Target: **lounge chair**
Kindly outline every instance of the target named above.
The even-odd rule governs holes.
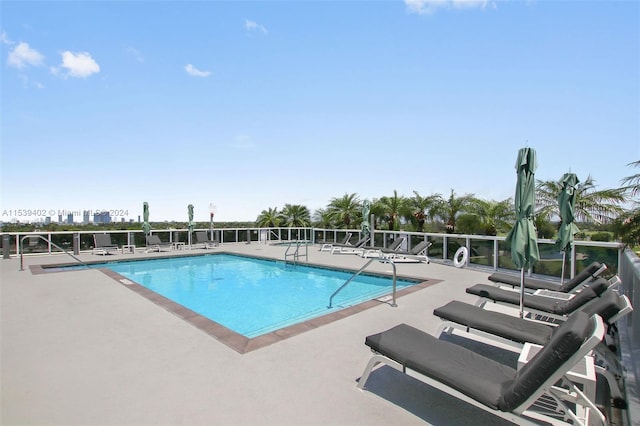
[[[547,344],[558,329],[556,325],[512,316],[504,313],[487,310],[480,307],[457,301],[452,301],[447,304],[434,310],[434,314],[443,320],[435,336],[440,336],[444,333],[450,334],[456,329],[461,330],[466,334],[475,335],[504,344],[513,349],[519,351],[525,343],[531,343],[543,346]],[[615,322],[621,317],[630,313],[633,309],[629,300],[626,296],[620,295],[615,291],[607,291],[603,296],[579,310],[590,315],[599,315],[607,325],[607,332],[604,339],[595,349],[599,365],[595,367],[597,372],[607,380],[615,406],[619,408],[626,408],[626,402],[622,394],[623,385],[623,370],[612,349],[616,347],[607,340],[615,337]]]
[[[427,249],[433,244],[425,240],[419,243],[410,250],[408,251],[402,251],[400,250],[389,253],[384,250],[382,252],[383,257],[391,260],[395,263],[420,262],[430,263],[428,256],[426,254]]]
[[[332,254],[338,253],[339,254],[355,254],[362,253],[365,249],[364,247],[367,242],[369,242],[370,238],[369,235],[361,238],[353,244],[333,244],[331,250]]]
[[[577,310],[601,295],[610,288],[610,283],[606,280],[602,278],[598,278],[583,287],[581,291],[575,294],[555,293],[553,297],[533,294],[525,294],[524,299],[524,310],[537,314],[553,318],[562,319],[571,313]],[[466,292],[481,297],[475,305],[483,307],[491,302],[507,306],[513,308],[519,307],[520,303],[520,292],[498,288],[491,285],[477,284],[466,289]],[[551,293],[547,290],[544,291]]]
[[[398,252],[405,240],[405,237],[398,237],[387,247],[369,247],[362,253],[362,257],[366,258],[371,257],[379,257],[381,258],[385,256],[391,255]]]
[[[562,284],[542,279],[530,277],[525,277],[524,283],[526,289],[535,290],[544,289],[568,293],[576,290],[580,288],[582,284],[594,279],[608,268],[606,265],[598,262],[593,262],[571,279]],[[502,272],[495,272],[487,278],[499,286],[521,287],[521,276]]]
[[[517,424],[539,424],[536,420],[556,424],[584,424],[570,407],[574,403],[587,412],[591,421],[605,423],[604,416],[576,385],[566,378],[567,374],[601,341],[605,331],[602,319],[595,315],[591,317],[583,312],[578,312],[560,325],[547,344],[540,349],[527,363],[517,370],[454,343],[442,340],[406,324],[400,324],[386,331],[366,337],[365,343],[375,353],[368,363],[358,383],[358,388],[363,389],[372,371],[378,364],[383,363],[405,373],[409,370],[426,383],[456,398]],[[551,413],[549,404],[542,408],[536,403],[541,397],[549,397],[556,405],[556,411]],[[560,379],[568,389],[556,386]],[[553,416],[560,413],[560,418]]]
[[[159,236],[155,235],[147,235],[146,240],[147,252],[151,251],[155,251],[160,252],[164,248],[171,250],[173,245],[169,242],[164,242],[160,240]]]
[[[202,244],[203,248],[207,249],[211,247],[216,247],[219,245],[219,241],[217,239],[211,240],[208,235],[206,231],[197,231],[196,234],[196,244]]]
[[[321,247],[319,251],[332,251],[333,246],[344,246],[348,245],[352,235],[352,232],[347,232],[344,238],[338,243],[333,242],[335,243],[324,242]]]
[[[120,249],[118,245],[112,243],[110,234],[93,234],[94,242],[94,247],[92,253],[95,254],[105,255],[109,254],[113,252],[118,252]]]

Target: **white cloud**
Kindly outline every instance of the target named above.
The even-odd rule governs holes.
[[[485,8],[489,5],[494,8],[497,7],[495,2],[487,0],[404,0],[406,6],[409,12],[420,14],[429,14],[433,13],[440,8],[449,8],[451,7],[459,9],[468,8]]]
[[[142,55],[138,50],[133,47],[128,47],[126,50],[127,54],[132,57],[138,62],[143,63],[144,61],[144,59]]]
[[[197,77],[207,77],[212,73],[209,71],[203,71],[196,69],[192,64],[188,64],[185,66],[185,70],[189,75]]]
[[[85,78],[100,71],[100,67],[99,66],[89,53],[85,52],[74,53],[69,51],[62,52],[62,62],[61,67],[68,69],[68,76],[81,78]],[[56,72],[52,69],[55,75]]]
[[[34,49],[29,47],[28,43],[20,42],[17,46],[10,51],[8,57],[8,65],[21,69],[27,66],[39,66],[43,64],[44,56]]]
[[[11,45],[15,43],[14,42],[8,38],[8,36],[4,30],[3,29],[0,35],[2,44],[7,44]]]
[[[256,31],[261,32],[264,34],[268,34],[267,30],[264,26],[259,24],[254,21],[250,20],[245,20],[245,25],[244,25],[246,30],[252,32]]]

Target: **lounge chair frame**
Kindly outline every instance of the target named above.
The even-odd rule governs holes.
[[[207,249],[220,246],[219,245],[219,241],[217,240],[210,240],[208,236],[206,231],[196,231],[196,243],[194,244],[202,244],[204,249]]]
[[[360,255],[364,258],[377,257],[382,258],[386,256],[390,256],[399,251],[403,243],[406,239],[402,236],[397,238],[387,247],[369,247]]]
[[[348,246],[352,235],[353,235],[352,232],[347,232],[344,238],[339,242],[327,243],[323,243],[319,251],[332,251],[333,247],[336,246]]]
[[[92,251],[93,254],[106,255],[112,252],[117,252],[121,249],[118,245],[112,243],[110,234],[106,233],[104,234],[93,234],[94,242],[94,247]]]
[[[524,277],[525,290],[531,292],[542,289],[550,290],[568,293],[574,293],[579,290],[582,286],[595,279],[603,272],[608,269],[606,264],[597,262],[593,262],[584,269],[578,274],[569,280],[563,283],[559,283],[540,278],[528,277]],[[488,278],[492,283],[498,287],[516,288],[520,288],[522,278],[520,275],[498,272],[494,272]]]
[[[546,337],[558,323],[543,323],[539,321],[522,318],[513,317],[507,314],[499,312],[489,312],[471,304],[466,307],[465,314],[468,310],[468,320],[460,322],[453,320],[451,315],[447,315],[446,308],[452,303],[461,306],[468,304],[461,302],[454,301],[449,304],[434,310],[434,314],[443,320],[435,333],[436,337],[445,334],[453,334],[454,330],[459,330],[468,335],[478,336],[483,339],[499,343],[510,350],[519,352],[531,337],[531,333],[521,334],[515,326],[519,323],[525,324],[529,322],[533,324],[536,330],[540,329],[546,336],[540,336],[538,340],[530,343],[544,345]],[[607,381],[613,398],[616,404],[626,404],[622,392],[624,385],[623,367],[607,344],[607,332],[602,341],[594,349],[594,355],[602,366],[596,365],[596,371],[602,375]],[[610,309],[613,304],[619,306],[618,312],[607,319],[608,329],[621,317],[633,311],[630,301],[627,296],[614,293],[615,301],[607,301],[608,306],[602,309]],[[486,330],[487,323],[496,321],[502,323],[501,335]],[[460,321],[459,307],[458,313],[453,315]]]
[[[164,242],[160,240],[159,236],[155,235],[149,235],[145,237],[147,247],[146,252],[156,251],[157,252],[164,251],[163,248],[167,248],[171,250],[173,246],[171,242]]]
[[[586,426],[590,420],[597,421],[603,425],[607,421],[595,405],[566,377],[567,373],[601,341],[606,331],[602,320],[599,316],[595,315],[589,319],[593,322],[593,331],[576,352],[559,368],[545,380],[543,384],[525,401],[510,412],[505,412],[491,408],[442,382],[414,370],[408,368],[404,365],[384,355],[374,352],[358,382],[358,389],[363,390],[372,371],[380,364],[384,364],[415,378],[458,399],[519,425],[540,425],[536,420],[555,425],[565,425],[569,424]],[[549,414],[548,409],[544,411],[536,411],[535,402],[545,395],[554,400],[562,414],[562,420]],[[590,419],[579,418],[573,410],[564,401],[578,404],[587,409]],[[558,387],[554,385],[561,380],[568,389]]]
[[[331,248],[331,254],[360,254],[364,252],[365,248],[365,244],[370,241],[370,237],[367,236],[362,238],[353,244],[334,244]]]
[[[567,314],[557,314],[551,311],[543,310],[527,304],[527,298],[545,298],[549,300],[555,299],[557,300],[568,301],[579,294],[570,294],[558,292],[554,296],[552,291],[547,291],[543,294],[529,294],[525,295],[525,302],[524,311],[544,321],[564,320]],[[477,295],[479,298],[475,305],[484,308],[493,304],[504,306],[510,308],[517,308],[520,302],[511,302],[494,298],[499,292],[511,293],[511,290],[503,289],[488,285],[480,284],[467,289],[467,293]],[[613,291],[612,282],[600,278],[585,285],[583,289],[588,289],[593,286],[597,287],[599,283],[607,282],[607,289],[603,291]],[[490,291],[494,290],[493,296],[489,293],[485,295],[480,295],[468,290],[478,286],[483,287]],[[596,300],[599,295],[597,293],[591,300],[585,300],[581,306],[576,306],[572,312],[583,308]],[[513,290],[513,293],[519,294],[519,290]]]
[[[382,257],[390,260],[396,263],[418,263],[423,262],[429,264],[430,262],[429,258],[426,253],[433,243],[428,241],[424,240],[408,251],[396,251],[390,252],[382,251]]]

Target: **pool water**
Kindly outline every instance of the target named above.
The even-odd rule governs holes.
[[[361,274],[333,298],[332,308],[328,308],[330,296],[352,276],[352,272],[289,264],[273,261],[226,254],[211,255],[100,264],[139,284],[245,336],[251,338],[300,322],[343,309],[347,307],[392,293],[392,278]],[[417,283],[411,281],[397,280],[397,290]]]

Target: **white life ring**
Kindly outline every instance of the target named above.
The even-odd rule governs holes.
[[[455,267],[460,268],[466,266],[467,261],[468,257],[468,251],[466,247],[461,247],[455,252],[454,256],[453,261]]]

